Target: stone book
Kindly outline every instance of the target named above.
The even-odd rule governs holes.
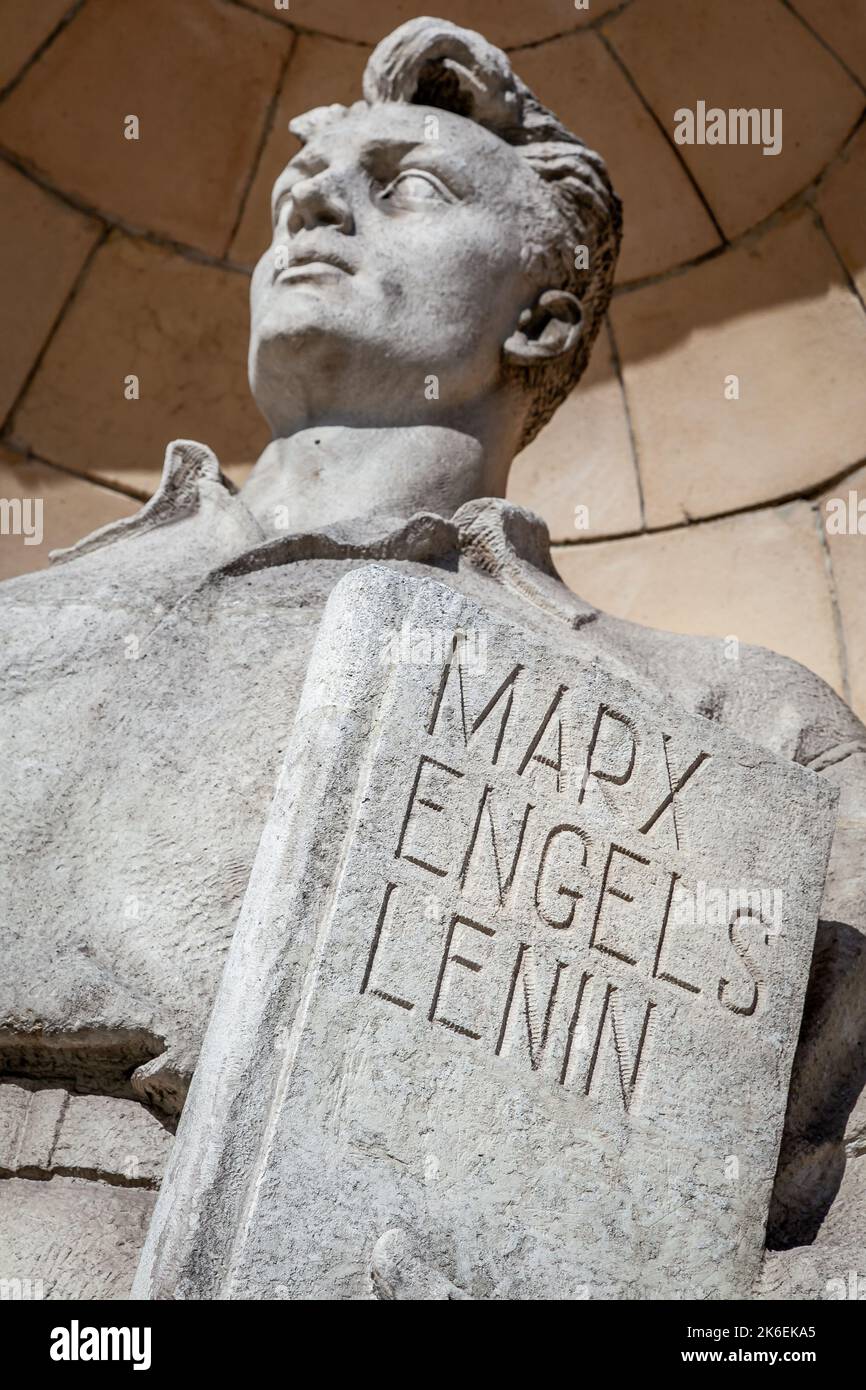
[[[581,656],[485,609],[450,587],[375,564],[346,576],[330,594],[291,737],[134,1291],[147,1298],[677,1299],[750,1297],[757,1277],[835,816],[835,791],[815,775],[687,711],[610,660]]]

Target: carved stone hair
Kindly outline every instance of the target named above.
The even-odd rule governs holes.
[[[612,187],[604,161],[544,107],[511,68],[508,57],[480,35],[443,20],[423,16],[400,26],[377,46],[366,65],[362,93],[368,105],[398,101],[444,109],[473,120],[518,149],[548,188],[550,197],[535,210],[527,229],[526,264],[538,276],[540,288],[565,288],[582,302],[583,329],[571,358],[506,368],[513,378],[521,380],[531,399],[520,447],[525,446],[546,423],[584,371],[610,299],[622,228],[621,204]],[[304,142],[314,130],[346,113],[342,106],[320,107],[291,122],[290,129]],[[577,247],[588,247],[588,268],[575,264]]]

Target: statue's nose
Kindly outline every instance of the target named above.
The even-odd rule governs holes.
[[[324,174],[301,180],[293,185],[286,225],[290,234],[323,225],[332,226],[347,234],[354,232],[354,219],[347,199],[332,176]]]

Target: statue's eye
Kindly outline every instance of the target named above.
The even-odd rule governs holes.
[[[397,175],[381,194],[381,199],[397,205],[414,205],[424,202],[451,202],[452,198],[439,180],[429,173],[416,170],[406,170]]]

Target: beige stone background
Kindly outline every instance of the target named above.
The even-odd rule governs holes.
[[[431,0],[432,11],[480,30],[510,53],[517,72],[568,124],[605,155],[625,205],[625,237],[615,298],[586,380],[513,469],[510,496],[546,517],[564,579],[591,601],[640,623],[758,642],[795,657],[822,675],[866,717],[866,244],[866,0],[588,0]],[[165,443],[176,435],[204,439],[239,479],[267,440],[245,380],[248,273],[267,241],[269,185],[295,147],[286,120],[311,105],[356,99],[369,48],[396,24],[427,9],[397,0],[189,0],[2,0],[0,7],[0,419],[0,498],[44,498],[44,544],[0,535],[0,577],[43,566],[49,551],[138,506],[158,481]],[[783,108],[783,152],[773,159],[754,146],[676,146],[673,113],[700,100],[711,106]],[[827,497],[864,501],[863,534],[829,535],[825,522]],[[124,117],[139,117],[139,140],[124,139]],[[124,378],[139,377],[140,399],[125,400]],[[725,378],[739,377],[740,398],[725,399]],[[579,507],[588,507],[589,529],[576,528]]]

